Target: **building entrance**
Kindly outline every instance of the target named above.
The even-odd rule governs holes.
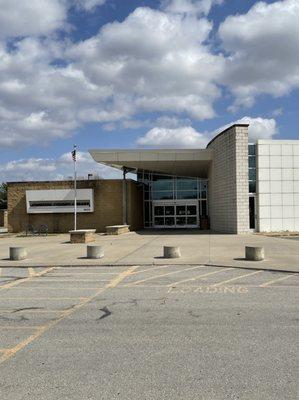
[[[178,201],[153,201],[153,227],[158,228],[197,228],[199,225],[199,221],[198,202],[194,201],[188,201],[184,200]]]

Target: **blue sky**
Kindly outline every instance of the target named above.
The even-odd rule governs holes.
[[[253,0],[129,0],[0,0],[0,180],[59,179],[71,175],[70,150],[75,142],[79,147],[79,170],[83,176],[92,171],[106,178],[119,176],[114,170],[94,164],[86,150],[91,148],[137,148],[204,147],[217,131],[228,124],[240,121],[250,123],[250,141],[262,138],[298,139],[299,69],[299,1],[291,0],[257,2]]]

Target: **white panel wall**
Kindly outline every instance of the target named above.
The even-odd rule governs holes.
[[[26,190],[26,199],[27,213],[31,214],[48,213],[74,213],[74,206],[51,206],[33,207],[31,206],[32,202],[61,202],[65,201],[66,202],[74,200],[74,189],[51,189],[47,190]],[[77,201],[88,201],[90,206],[83,206],[77,205],[77,212],[80,213],[94,212],[94,202],[93,189],[77,189]]]
[[[257,143],[257,182],[258,204],[258,211],[259,231],[263,232],[278,231],[299,231],[299,140],[288,141],[268,140],[259,140]]]

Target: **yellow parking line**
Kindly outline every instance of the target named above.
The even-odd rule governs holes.
[[[35,333],[31,335],[14,347],[6,351],[0,358],[0,364],[4,362],[31,343],[37,339],[47,331],[52,328],[65,319],[71,315],[77,310],[81,308],[85,305],[89,303],[93,300],[100,294],[106,290],[110,288],[115,288],[119,283],[133,272],[137,267],[130,267],[125,271],[121,273],[116,277],[111,280],[107,285],[100,289],[94,294],[90,297],[86,298],[76,305],[74,307],[64,310],[60,316],[56,319],[51,321],[38,329]]]
[[[270,286],[270,285],[279,281],[285,280],[292,276],[297,275],[295,274],[289,274],[291,275],[284,276],[280,278],[269,281],[264,283],[258,286],[261,287],[265,287]]]
[[[29,290],[85,290],[95,290],[100,288],[100,286],[94,287],[56,287],[48,286],[50,287],[42,286],[33,286],[29,287],[20,287],[15,289],[19,289],[24,290],[24,289]]]
[[[245,277],[257,274],[263,272],[262,270],[258,270],[260,271],[256,271],[246,274],[227,280],[214,284],[210,285],[214,287],[219,286],[223,284],[238,280],[244,277]]]
[[[22,279],[15,280],[4,285],[0,286],[0,290],[6,289],[10,289],[10,288],[25,282],[30,281],[34,278],[37,277],[39,277],[47,273],[56,268],[57,267],[50,267],[45,270],[35,274],[34,276],[30,276],[25,278],[20,278]]]
[[[32,277],[36,275],[36,274],[33,268],[29,267],[28,269],[28,273],[29,277]]]
[[[43,278],[42,281],[39,281],[35,279],[35,282],[44,282],[42,283],[51,282],[69,282],[96,282],[107,282],[111,281],[109,279],[107,280],[89,279],[83,280],[79,279],[69,280],[65,280],[59,279],[59,281],[57,279],[53,279]],[[37,276],[34,277],[37,278]]]
[[[169,273],[157,275],[141,280],[126,284],[122,286],[131,286],[151,280],[170,275],[175,274],[182,272],[191,270],[200,268],[204,268],[206,266],[194,266],[196,267],[187,268],[182,270],[169,272]]]
[[[232,268],[221,268],[223,269],[211,272],[196,276],[196,277],[191,278],[175,282],[171,284],[167,285],[167,287],[175,286],[185,282],[192,281],[196,281],[194,280],[201,279],[203,277],[210,276],[208,275],[213,275],[229,270],[234,269]]]
[[[59,273],[58,272],[52,275],[53,276],[62,276],[66,274],[77,275],[104,275],[102,274],[111,275],[118,275],[118,273],[116,272],[78,272],[74,273],[71,271],[63,271]]]
[[[22,297],[2,297],[1,300],[79,300],[77,299],[82,300],[86,299],[86,297]]]
[[[52,313],[58,313],[63,311],[63,309],[57,310],[49,310],[31,309],[25,309],[17,311],[13,309],[0,309],[0,313],[12,313],[16,315],[17,315],[17,313]]]
[[[22,326],[24,327],[18,326],[1,326],[0,324],[0,329],[8,330],[12,329],[10,330],[21,329],[29,329],[31,330],[38,329],[41,327],[39,326]]]

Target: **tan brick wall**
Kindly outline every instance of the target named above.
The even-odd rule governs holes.
[[[215,231],[229,233],[245,233],[249,231],[249,200],[248,177],[248,127],[236,125],[220,134],[207,146],[213,150],[213,161],[209,173],[209,205],[211,229]]]
[[[37,190],[64,189],[73,188],[73,181],[52,181],[50,182],[26,182],[8,183],[8,228],[10,232],[18,232],[25,231],[27,226],[31,224],[37,227],[43,224],[47,224],[50,232],[67,232],[73,228],[73,214],[64,213],[48,214],[27,214],[26,205],[26,190]],[[78,213],[77,218],[77,229],[95,229],[99,232],[104,232],[107,225],[113,225],[122,224],[123,217],[122,198],[122,180],[86,180],[77,182],[78,189],[86,188],[90,188],[94,189],[94,212],[90,213]],[[131,226],[132,231],[142,227],[142,198],[140,189],[134,181],[128,181],[127,187],[128,193],[128,222]]]

